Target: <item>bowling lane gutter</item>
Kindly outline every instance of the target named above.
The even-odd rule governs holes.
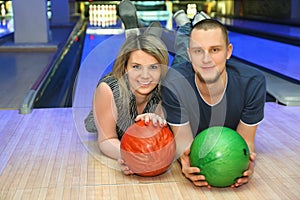
[[[50,62],[45,68],[33,85],[25,95],[21,104],[19,108],[19,114],[30,114],[34,106],[34,103],[37,97],[38,92],[40,91],[43,85],[46,81],[52,70],[61,59],[62,59],[69,49],[69,46],[74,42],[74,38],[79,34],[83,26],[84,20],[80,19],[76,24],[68,38],[63,47],[58,49],[58,50],[53,57],[53,58]]]
[[[4,35],[0,37],[0,45],[6,43],[7,41],[11,41],[13,39],[14,35],[13,31],[12,33],[9,33]]]

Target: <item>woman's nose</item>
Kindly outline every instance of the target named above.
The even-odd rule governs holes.
[[[142,67],[141,74],[142,78],[148,78],[149,76],[149,71],[147,67]]]

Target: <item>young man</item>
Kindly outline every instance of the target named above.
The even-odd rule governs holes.
[[[206,181],[204,175],[199,175],[200,169],[190,166],[189,154],[190,152],[190,145],[197,134],[209,127],[216,126],[221,126],[228,127],[237,131],[245,140],[249,147],[251,161],[248,168],[232,187],[237,187],[248,182],[250,177],[253,173],[254,168],[255,150],[254,140],[258,124],[263,120],[266,89],[265,77],[257,70],[243,66],[233,66],[227,65],[227,60],[231,57],[233,46],[229,42],[227,31],[224,25],[217,21],[212,19],[202,19],[208,17],[200,13],[196,16],[192,25],[186,16],[184,12],[180,11],[174,15],[175,20],[179,26],[176,41],[177,53],[164,81],[162,89],[162,98],[166,118],[175,136],[177,149],[177,155],[182,166],[182,173],[197,186],[205,186],[210,187]]]

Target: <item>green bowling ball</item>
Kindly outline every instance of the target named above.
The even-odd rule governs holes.
[[[191,166],[200,168],[200,174],[204,175],[207,181],[211,186],[218,187],[226,187],[234,184],[239,177],[242,177],[243,172],[247,169],[250,159],[250,155],[247,143],[245,141],[237,132],[229,128],[218,126],[214,127],[211,127],[203,131],[196,136],[191,146],[190,151],[190,162]]]

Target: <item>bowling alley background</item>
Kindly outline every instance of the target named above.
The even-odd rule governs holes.
[[[299,199],[300,195],[299,187],[300,183],[299,169],[300,135],[299,123],[300,119],[300,67],[299,63],[300,47],[300,0],[254,0],[152,1],[133,1],[138,11],[138,15],[146,24],[152,21],[159,21],[171,37],[176,25],[172,20],[172,14],[180,9],[184,9],[190,18],[198,11],[203,10],[224,23],[229,29],[230,40],[234,45],[233,64],[245,64],[263,71],[268,81],[268,90],[274,92],[269,97],[265,105],[265,116],[258,128],[255,142],[257,154],[255,162],[255,172],[249,183],[236,189],[226,188],[217,188],[209,189],[196,187],[182,175],[180,164],[174,161],[166,172],[155,177],[127,176],[123,175],[116,162],[102,155],[98,147],[96,134],[86,132],[83,121],[91,109],[93,93],[100,77],[109,72],[118,50],[124,39],[124,27],[117,14],[117,8],[120,1],[70,0],[13,0],[21,4],[20,13],[15,13],[11,1],[0,0],[0,181],[0,199],[154,199],[214,199],[218,200],[229,199]],[[21,23],[31,35],[40,31],[38,25],[36,30],[28,27],[36,23],[37,17],[32,16],[28,21],[23,21],[25,10],[31,14],[46,14],[49,25],[49,44],[16,44],[14,40],[14,16],[20,14]],[[55,23],[55,16],[61,13],[62,2],[68,2],[67,18],[65,23]],[[35,8],[35,4],[45,2],[45,13]],[[46,102],[60,94],[63,101]],[[43,107],[35,105],[42,99]],[[65,101],[68,94],[70,102]],[[49,90],[44,89],[48,83]],[[169,45],[174,41],[170,38]]]

